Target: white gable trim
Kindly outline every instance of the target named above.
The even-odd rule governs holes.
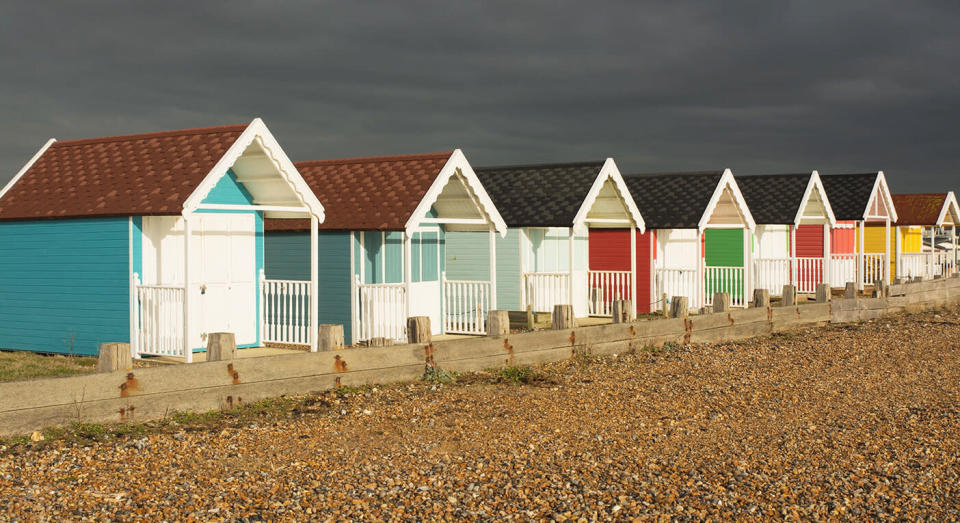
[[[645,233],[645,223],[639,210],[613,158],[607,158],[600,170],[592,186],[573,221],[573,229],[582,232],[586,225],[587,217],[605,183],[609,179],[613,181],[621,198],[626,206],[631,217],[635,228],[639,229],[641,233]]]
[[[942,226],[949,212],[953,215],[954,224],[960,224],[960,205],[959,207],[954,191],[949,191],[937,220],[936,225],[938,226]],[[0,193],[0,197],[2,197],[2,193]]]
[[[299,203],[321,223],[325,220],[324,208],[261,119],[255,118],[214,166],[184,203],[182,214],[185,216],[197,210],[209,193],[237,160],[252,143],[256,140],[268,155],[282,177],[293,190]]]
[[[451,177],[458,174],[462,176],[475,196],[475,203],[480,211],[487,216],[487,222],[494,226],[495,230],[504,238],[507,233],[507,225],[494,205],[461,149],[455,149],[410,217],[405,225],[406,234],[409,238],[426,219],[426,215],[443,190]]]
[[[0,200],[6,194],[33,165],[47,150],[52,144],[56,142],[56,139],[50,138],[35,154],[21,169],[0,191]]]
[[[746,228],[752,231],[756,228],[756,224],[734,177],[731,170],[726,168],[699,222],[698,227],[701,232],[708,227],[710,218],[719,202],[726,187],[730,188]]]
[[[799,226],[804,214],[805,209],[809,201],[810,196],[815,189],[818,192],[824,205],[829,223],[832,228],[836,227],[836,219],[819,175],[818,170],[813,170],[802,199],[801,204],[795,217],[795,225]]]
[[[863,213],[864,219],[865,220],[872,216],[869,215],[870,208],[879,194],[882,198],[883,203],[887,210],[891,223],[896,223],[898,217],[892,199],[891,194],[887,185],[883,171],[878,171],[874,186]]]

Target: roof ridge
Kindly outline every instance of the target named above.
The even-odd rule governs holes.
[[[633,173],[625,174],[626,177],[646,177],[669,176],[692,175],[721,175],[725,172],[722,168],[721,170],[686,171],[670,172],[655,172]]]
[[[602,166],[606,160],[599,160],[595,161],[565,162],[545,163],[523,164],[501,165],[477,167],[473,171],[489,171],[496,170],[517,169],[521,168],[534,169],[554,167],[584,166],[589,165],[595,165]]]
[[[236,131],[245,129],[249,126],[248,122],[243,124],[239,124],[182,129],[154,132],[91,138],[57,141],[53,143],[52,147],[63,147],[122,141],[131,141],[140,139],[173,136],[208,134],[231,131]]]
[[[298,167],[308,165],[336,165],[360,163],[365,163],[429,159],[448,157],[453,154],[453,150],[448,152],[426,153],[399,155],[392,155],[333,159],[313,160],[294,162],[294,165]]]
[[[811,176],[813,171],[812,170],[808,172],[786,173],[763,173],[745,174],[737,175],[737,177],[742,178],[753,178],[766,177],[789,176]]]
[[[925,196],[946,197],[948,194],[948,192],[926,192],[922,193],[891,193],[891,197],[902,196]]]

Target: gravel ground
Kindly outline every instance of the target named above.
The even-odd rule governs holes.
[[[525,386],[512,383],[493,373],[464,376],[454,385],[413,384],[299,399],[294,407],[273,417],[222,419],[209,429],[168,423],[146,435],[91,442],[59,441],[5,448],[0,467],[0,516],[12,519],[289,519],[541,519],[568,520],[621,519],[665,515],[683,519],[708,517],[957,519],[960,508],[960,394],[960,309],[892,318],[850,326],[811,329],[738,343],[708,345],[598,359],[584,357],[540,369]]]

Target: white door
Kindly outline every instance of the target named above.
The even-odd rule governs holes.
[[[193,286],[193,296],[198,298],[197,314],[198,346],[206,346],[206,334],[214,332],[234,332],[238,346],[256,343],[257,316],[256,312],[255,223],[254,214],[202,213],[194,215],[197,220],[196,234],[201,247],[194,252],[199,266]]]
[[[411,283],[410,312],[411,316],[427,316],[430,318],[432,334],[437,335],[442,334],[441,297],[441,281],[428,281],[426,282],[415,282]]]

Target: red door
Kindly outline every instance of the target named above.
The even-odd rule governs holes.
[[[630,231],[626,229],[591,229],[589,233],[589,271],[631,271],[630,243]],[[589,286],[588,293],[588,300],[601,300],[606,303],[612,303],[614,299],[624,298],[630,295],[629,288],[630,278],[621,276],[613,277],[591,273],[588,277]]]
[[[824,229],[822,225],[799,225],[796,230],[796,257],[801,258],[797,262],[796,274],[798,285],[801,289],[808,291],[815,289],[817,284],[823,281],[822,262],[824,251]],[[820,260],[812,260],[808,258],[817,258]]]

